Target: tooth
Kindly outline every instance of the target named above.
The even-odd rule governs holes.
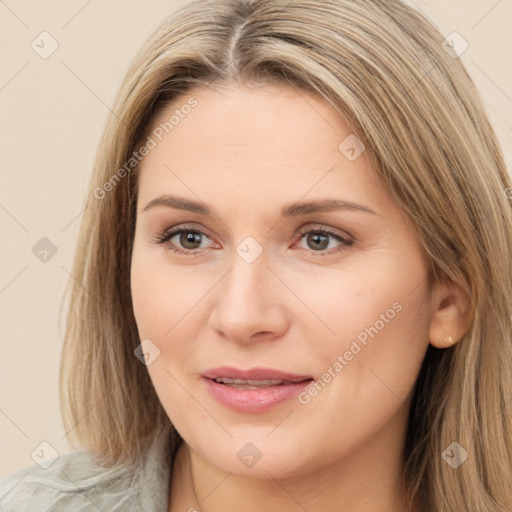
[[[289,382],[286,381],[279,380],[273,379],[264,379],[260,380],[252,379],[248,380],[242,379],[233,379],[225,377],[219,377],[214,379],[216,383],[223,383],[227,385],[232,385],[232,387],[241,386],[252,386],[243,389],[255,389],[254,386],[259,387],[264,387],[281,385]]]
[[[277,385],[282,383],[284,382],[280,380],[266,379],[264,380],[248,380],[247,382],[252,385]]]
[[[227,384],[227,386],[241,390],[250,389],[261,389],[261,387],[244,384]]]
[[[218,382],[220,382],[228,384],[228,383],[230,384],[234,383],[234,381],[233,379],[221,377],[221,378],[214,379]]]

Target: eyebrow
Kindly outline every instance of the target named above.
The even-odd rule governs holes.
[[[378,215],[376,212],[367,206],[349,201],[338,199],[326,198],[308,202],[297,202],[282,206],[281,213],[281,217],[291,217],[314,213],[341,210],[347,210],[358,211]],[[166,194],[158,197],[146,204],[142,211],[143,212],[157,206],[162,206],[189,211],[201,215],[210,216],[214,215],[213,209],[205,203],[191,200]]]

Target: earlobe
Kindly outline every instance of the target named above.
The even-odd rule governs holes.
[[[433,295],[432,310],[432,316],[429,331],[429,340],[431,344],[437,348],[448,348],[456,344],[463,336],[469,327],[468,309],[468,299],[466,293],[458,286],[454,284],[442,284],[437,287],[436,291]]]

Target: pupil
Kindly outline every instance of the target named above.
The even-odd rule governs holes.
[[[319,234],[318,233],[316,234],[310,235],[313,240],[314,238],[315,243],[317,243],[320,241],[318,240],[324,238],[324,242],[327,242],[327,243],[322,244],[321,243],[322,247],[318,247],[317,245],[317,248],[324,249],[328,246],[328,242],[327,238],[325,235]]]
[[[185,248],[186,247],[188,243],[194,244],[194,242],[200,242],[200,237],[199,233],[195,233],[190,232],[186,233],[183,233],[181,238],[181,242]],[[190,248],[196,248],[194,247],[187,247]]]

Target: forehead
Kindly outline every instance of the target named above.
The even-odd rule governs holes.
[[[178,188],[190,196],[190,192],[211,197],[223,189],[229,192],[231,199],[244,198],[247,204],[255,198],[275,201],[285,196],[290,200],[298,200],[306,194],[320,196],[342,194],[345,199],[363,199],[377,203],[382,192],[364,151],[355,159],[347,157],[345,146],[353,144],[355,136],[343,117],[320,96],[285,85],[267,85],[253,88],[229,86],[194,89],[174,100],[152,123],[152,133],[157,144],[141,162],[139,191],[144,198],[150,200],[152,196]]]
[[[300,90],[281,84],[275,84],[250,88],[231,86],[209,86],[201,89],[197,88],[175,99],[153,122],[153,130],[160,130],[162,136],[171,148],[178,145],[185,150],[200,149],[204,151],[228,148],[231,153],[253,150],[257,152],[258,158],[263,159],[266,151],[271,151],[274,156],[280,154],[280,150],[290,157],[290,153],[309,159],[319,155],[310,155],[309,149],[322,147],[324,151],[329,148],[331,153],[337,153],[340,140],[350,133],[351,129],[339,113],[334,110],[323,98],[310,92]]]

